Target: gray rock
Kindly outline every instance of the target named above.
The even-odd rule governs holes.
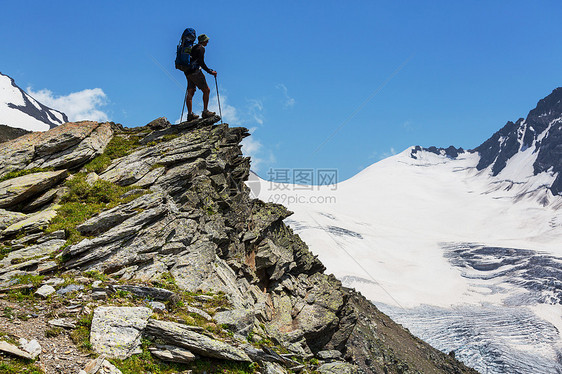
[[[150,300],[149,305],[153,310],[157,311],[162,312],[166,311],[166,306],[164,303],[155,301],[151,301]]]
[[[0,209],[0,231],[1,231],[13,224],[26,218],[28,216],[25,214],[17,212],[13,212],[2,209]]]
[[[110,358],[125,359],[135,353],[140,353],[140,344],[141,334],[147,324],[148,319],[152,313],[152,309],[141,307],[98,307],[94,311],[90,335],[90,340],[92,347],[97,353],[104,354]]]
[[[33,358],[30,353],[27,352],[20,349],[16,346],[6,342],[0,340],[0,352],[8,353],[8,354],[12,355],[29,360],[32,360]]]
[[[277,363],[269,362],[265,362],[264,365],[264,374],[284,374],[288,373],[286,369],[284,367]]]
[[[176,346],[168,345],[158,345],[155,347],[150,347],[149,350],[151,354],[164,361],[180,363],[188,363],[195,360],[196,356],[189,351]]]
[[[46,284],[50,285],[54,287],[62,284],[65,282],[64,279],[60,278],[50,278],[45,281],[45,285]]]
[[[148,127],[154,130],[159,130],[170,127],[171,125],[169,121],[168,121],[166,117],[161,117],[154,120],[147,124],[147,128]]]
[[[245,352],[240,349],[225,343],[190,330],[181,324],[150,319],[146,328],[145,334],[161,339],[166,342],[186,348],[191,351],[206,357],[237,361],[250,362],[251,360]]]
[[[103,290],[96,290],[91,293],[91,295],[92,299],[97,300],[105,300],[107,297],[107,293]]]
[[[116,290],[121,290],[129,292],[137,296],[142,297],[150,298],[155,300],[166,301],[176,296],[174,292],[162,288],[142,286],[124,285],[116,285],[112,287]]]
[[[359,367],[355,365],[343,362],[335,362],[331,363],[327,363],[320,366],[317,371],[323,374],[355,374],[359,373]]]
[[[82,290],[84,289],[84,286],[82,285],[71,284],[64,287],[63,287],[56,291],[58,295],[62,295],[61,296],[71,292]]]
[[[28,233],[33,233],[44,230],[50,222],[57,214],[56,210],[51,209],[43,211],[28,216],[23,220],[17,222],[11,225],[4,230],[1,234],[2,236],[7,237],[17,234],[21,232]]]
[[[43,298],[46,298],[56,292],[56,291],[53,286],[47,285],[42,285],[34,294]]]
[[[64,240],[55,239],[49,241],[38,244],[32,246],[26,247],[22,249],[10,252],[4,259],[0,260],[0,264],[2,264],[5,266],[9,265],[13,260],[17,260],[20,262],[31,259],[48,255],[58,250],[65,244]]]
[[[37,240],[37,243],[40,244],[55,239],[64,240],[66,239],[66,235],[65,230],[59,230],[46,234]]]
[[[44,191],[49,189],[65,178],[68,174],[66,170],[61,170],[57,171],[51,171],[34,173],[15,178],[9,179],[0,183],[0,208],[12,207],[27,199]]]
[[[198,308],[188,305],[184,308],[188,311],[187,312],[196,314],[205,319],[209,321],[213,319],[209,314],[202,310]]]
[[[42,348],[40,344],[34,339],[28,341],[24,338],[21,338],[19,342],[22,349],[27,352],[31,355],[32,359],[36,359],[41,353],[42,352]]]
[[[48,190],[39,196],[34,198],[23,206],[22,209],[23,212],[33,212],[38,210],[42,207],[51,202],[55,200],[59,193],[59,188],[54,188],[49,190]]]
[[[317,352],[316,356],[320,359],[323,360],[334,360],[341,359],[343,354],[339,351],[335,350],[324,350],[326,351],[321,351]]]
[[[249,310],[241,309],[236,309],[234,310],[229,310],[216,313],[213,318],[218,324],[227,326],[227,328],[238,334],[245,336],[251,331],[254,325],[255,317],[253,311]]]
[[[73,322],[68,321],[63,318],[58,318],[60,319],[53,319],[48,321],[49,326],[58,327],[69,329],[73,329],[76,328],[76,324]]]
[[[83,137],[79,143],[59,151],[53,154],[54,149],[50,150],[44,157],[37,153],[36,155],[41,157],[35,158],[26,168],[36,167],[62,169],[62,168],[71,169],[84,164],[101,154],[113,136],[113,130],[110,123],[105,123],[99,124],[93,123],[93,127],[90,133]]]

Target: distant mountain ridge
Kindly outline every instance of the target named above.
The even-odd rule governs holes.
[[[250,185],[255,196],[265,201],[275,201],[281,190],[294,215],[284,221],[308,243],[311,250],[345,286],[356,288],[379,308],[420,337],[444,352],[454,352],[458,359],[484,373],[543,374],[562,373],[562,248],[559,243],[562,236],[562,88],[557,88],[537,104],[527,117],[507,124],[475,149],[466,150],[452,146],[446,148],[414,146],[374,164],[335,186],[309,191],[294,185],[281,185],[262,180],[253,181]]]
[[[15,84],[15,80],[5,74],[0,73],[0,125],[5,125],[10,127],[23,129],[29,131],[46,131],[59,125],[68,122],[67,115],[57,110],[48,107],[40,103]]]
[[[555,176],[552,182],[547,186],[553,195],[562,195],[562,87],[558,87],[547,97],[540,100],[535,108],[530,111],[526,119],[520,118],[515,123],[510,121],[479,146],[472,150],[466,150],[452,146],[445,148],[438,148],[434,146],[427,148],[416,146],[411,151],[411,158],[418,159],[418,152],[425,151],[440,155],[444,155],[453,159],[465,152],[478,153],[480,157],[476,169],[480,171],[490,167],[491,176],[497,176],[506,168],[509,161],[519,153],[531,150],[533,160],[532,164],[534,176],[544,173],[548,173]]]

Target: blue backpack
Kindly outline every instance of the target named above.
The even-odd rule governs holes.
[[[198,66],[191,56],[191,50],[196,38],[196,34],[195,30],[191,28],[184,29],[184,31],[177,47],[177,51],[175,63],[176,69],[186,72],[185,71],[195,70]]]

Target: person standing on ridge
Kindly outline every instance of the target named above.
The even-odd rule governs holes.
[[[205,48],[208,44],[209,38],[206,34],[202,34],[198,36],[198,43],[191,49],[191,56],[195,63],[196,68],[184,72],[188,83],[186,100],[186,104],[188,111],[188,121],[191,121],[200,117],[192,112],[192,99],[198,87],[203,93],[203,107],[202,117],[207,118],[215,115],[216,113],[208,110],[208,105],[210,94],[210,89],[207,83],[201,68],[210,74],[216,77],[217,72],[207,67],[204,60]]]

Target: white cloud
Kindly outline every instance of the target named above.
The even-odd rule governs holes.
[[[249,100],[250,105],[248,111],[251,118],[257,123],[261,125],[263,125],[264,121],[264,117],[263,113],[264,107],[263,102],[257,99],[251,99],[253,100]]]
[[[87,89],[77,92],[71,93],[65,96],[60,96],[54,95],[52,91],[45,89],[34,91],[29,86],[27,89],[28,94],[43,104],[49,107],[60,111],[66,114],[70,121],[89,120],[102,122],[109,120],[109,115],[101,109],[109,103],[106,95],[101,88]]]
[[[228,103],[228,96],[223,94],[219,96],[220,100],[220,104],[221,110],[219,111],[217,96],[215,93],[210,96],[209,102],[208,109],[218,114],[222,111],[222,120],[230,125],[239,126],[241,125],[240,120],[237,109],[233,106]],[[200,98],[201,102],[201,109],[202,107],[202,101]]]
[[[288,89],[285,85],[280,83],[276,85],[276,88],[281,90],[284,96],[284,100],[283,104],[284,108],[294,107],[292,106],[294,106],[296,102],[294,98],[290,97],[288,94]]]
[[[259,173],[261,166],[265,163],[271,163],[275,162],[275,158],[270,149],[265,153],[262,143],[254,136],[254,132],[258,129],[256,127],[249,129],[249,130],[252,135],[242,140],[242,151],[245,156],[251,157],[251,168],[254,172]]]

